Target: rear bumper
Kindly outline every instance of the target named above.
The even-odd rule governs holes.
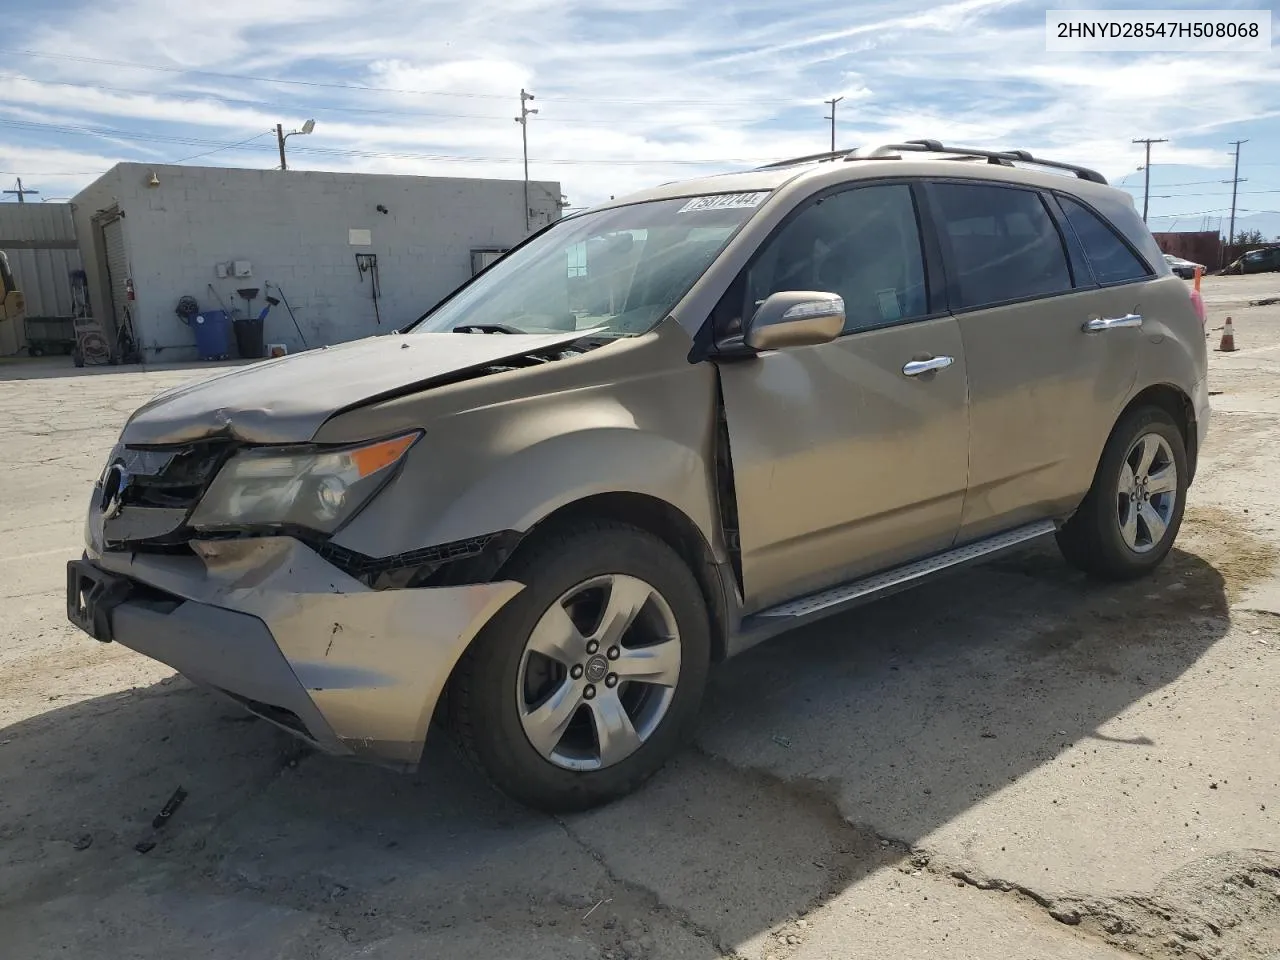
[[[194,681],[228,694],[247,708],[330,753],[354,756],[406,769],[417,765],[434,708],[456,661],[479,630],[523,585],[503,582],[452,587],[374,591],[335,568],[293,538],[281,537],[211,544],[204,558],[112,553],[86,555],[95,566],[146,587],[115,605],[110,611],[110,635],[119,643],[171,666]]]
[[[1211,409],[1209,395],[1208,377],[1204,376],[1194,387],[1192,400],[1196,424],[1196,444],[1195,449],[1196,459],[1191,468],[1193,480],[1198,464],[1199,456],[1203,451],[1208,432],[1211,415]]]

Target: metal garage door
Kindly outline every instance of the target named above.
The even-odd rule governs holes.
[[[128,307],[127,282],[129,275],[124,233],[124,218],[117,217],[103,225],[103,235],[108,276],[108,283],[112,306],[112,315],[115,330],[121,329]],[[110,335],[114,331],[105,331]]]

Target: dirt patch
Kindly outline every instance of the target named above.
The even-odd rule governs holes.
[[[1271,576],[1280,560],[1280,552],[1274,544],[1257,538],[1247,531],[1244,516],[1216,506],[1196,506],[1188,509],[1184,518],[1183,533],[1188,545],[1194,544],[1198,553],[1216,569],[1223,578],[1229,601],[1238,601],[1248,587]]]
[[[1101,937],[1111,944],[1151,960],[1191,957],[1201,960],[1270,960],[1280,952],[1280,855],[1272,851],[1235,851],[1190,864],[1165,879],[1151,895],[1071,902],[1064,900],[1054,903],[1056,918]]]

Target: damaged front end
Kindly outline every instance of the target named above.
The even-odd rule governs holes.
[[[453,666],[476,633],[523,586],[491,581],[519,537],[504,532],[385,557],[370,557],[334,543],[333,536],[402,472],[404,456],[422,434],[416,431],[372,443],[339,446],[310,444],[259,446],[228,436],[157,446],[117,445],[94,490],[87,520],[85,557],[68,566],[68,617],[100,641],[116,641],[173,667],[191,679],[227,695],[254,713],[325,750],[403,768],[416,766],[430,720]]]

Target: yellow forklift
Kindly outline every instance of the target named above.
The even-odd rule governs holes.
[[[0,344],[11,338],[14,342],[14,349],[20,348],[23,343],[22,331],[18,327],[19,320],[23,317],[25,310],[25,298],[17,286],[5,254],[0,250],[0,335]]]

